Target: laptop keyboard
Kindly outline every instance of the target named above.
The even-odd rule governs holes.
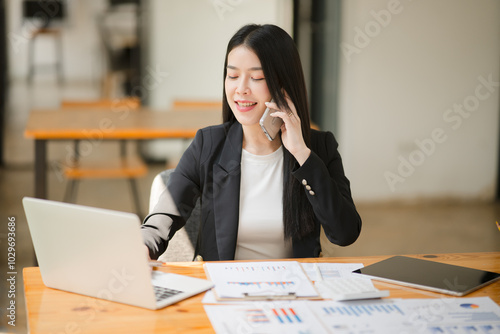
[[[154,286],[155,296],[157,301],[160,301],[166,299],[183,292],[183,291],[176,290],[158,286]]]

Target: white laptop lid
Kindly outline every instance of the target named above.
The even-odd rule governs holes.
[[[135,214],[39,199],[24,197],[23,203],[39,266],[44,284],[49,287],[108,300],[154,309],[171,304],[157,305],[151,281],[151,270],[148,263],[147,255],[140,231],[140,220]],[[210,288],[213,284],[208,281],[182,276],[187,281],[200,281],[194,284],[192,290],[180,300]]]

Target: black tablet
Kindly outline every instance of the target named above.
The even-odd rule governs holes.
[[[354,271],[354,273],[363,275],[373,279],[437,292],[458,296],[462,296],[500,279],[500,274],[492,272],[480,270],[459,266],[402,256],[395,256]]]

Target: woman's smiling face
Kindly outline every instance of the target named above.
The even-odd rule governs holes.
[[[250,49],[244,46],[238,46],[232,50],[228,55],[227,64],[227,74],[225,80],[225,90],[227,101],[234,115],[238,122],[245,126],[257,125],[266,108],[264,103],[271,101],[271,95],[268,89],[260,61],[256,54]]]

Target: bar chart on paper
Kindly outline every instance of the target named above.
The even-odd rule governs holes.
[[[302,301],[295,301],[293,302],[268,302],[248,303],[237,305],[205,305],[204,308],[214,328],[217,333],[262,333],[305,334],[328,333],[308,307]]]
[[[274,320],[281,324],[303,323],[300,312],[293,307],[289,307],[275,308],[270,307],[267,314],[263,308],[253,308],[244,310],[245,317],[249,323],[255,324],[259,324],[270,323]]]
[[[346,303],[331,301],[306,302],[312,311],[328,329],[336,333],[420,333],[443,334],[487,334],[500,333],[500,307],[487,297],[472,298],[412,299],[399,300],[359,301]]]
[[[405,313],[396,305],[388,303],[384,304],[382,303],[380,304],[366,304],[354,305],[332,306],[325,306],[322,308],[322,312],[321,316],[330,316],[334,317],[343,316],[360,317],[364,316],[385,315],[405,315]]]
[[[378,300],[374,301],[362,301],[346,302],[324,301],[306,302],[312,311],[330,332],[339,333],[349,333],[353,334],[358,333],[401,333],[399,324],[403,323],[407,317],[406,312],[391,300]],[[392,324],[396,324],[398,328],[393,328]]]
[[[286,308],[273,308],[272,311],[274,315],[280,323],[302,323],[301,317],[300,317],[294,309],[294,308],[290,307]]]

